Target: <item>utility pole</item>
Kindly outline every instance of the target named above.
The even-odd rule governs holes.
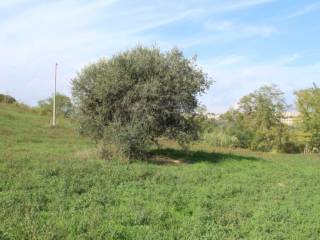
[[[56,126],[56,89],[57,73],[58,63],[56,63],[55,66],[55,70],[54,87],[53,102],[53,117],[52,126]]]

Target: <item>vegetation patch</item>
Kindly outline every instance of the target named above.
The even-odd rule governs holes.
[[[169,141],[161,141],[162,148],[152,150],[152,158],[169,160],[170,164],[159,164],[153,161],[136,161],[129,164],[114,160],[106,161],[98,158],[91,152],[95,145],[90,139],[79,137],[70,121],[60,119],[60,128],[49,128],[48,118],[14,105],[0,105],[0,132],[9,128],[12,132],[0,138],[0,239],[7,239],[318,239],[320,232],[319,206],[320,199],[319,176],[320,158],[315,155],[298,155],[261,153],[242,150],[215,148],[207,144],[201,143],[194,144],[186,151]],[[7,121],[6,114],[15,115],[13,120]],[[179,160],[179,164],[171,163]],[[36,127],[30,129],[30,124]],[[36,138],[40,141],[30,141]],[[23,137],[25,142],[19,141]]]

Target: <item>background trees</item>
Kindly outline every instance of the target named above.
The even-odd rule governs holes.
[[[71,100],[69,97],[60,93],[57,93],[56,98],[56,111],[58,116],[61,115],[65,117],[70,117],[71,113],[72,113],[73,107]],[[52,113],[53,99],[52,97],[46,99],[38,102],[38,110],[39,110],[41,114],[47,114]]]
[[[295,93],[297,98],[296,105],[298,110],[300,114],[299,119],[299,124],[305,134],[306,141],[310,150],[319,151],[320,147],[320,90],[315,84],[314,87],[307,89],[298,91]]]
[[[313,152],[320,152],[320,90],[316,85],[312,88],[297,91],[295,94],[297,98],[296,103],[296,109],[299,113],[293,112],[287,112],[288,107],[284,99],[284,93],[276,86],[273,85],[269,86],[265,86],[241,98],[236,107],[213,119],[203,119],[201,123],[203,130],[202,140],[214,146],[221,147],[236,147],[262,151],[277,151],[290,153]]]
[[[120,154],[129,157],[142,157],[145,153],[146,147],[149,143],[154,142],[161,136],[176,139],[182,144],[197,137],[197,127],[193,117],[198,104],[197,96],[205,91],[209,86],[210,82],[207,76],[196,64],[195,59],[186,59],[180,50],[176,49],[163,53],[157,48],[138,47],[114,56],[110,60],[102,59],[95,63],[87,66],[81,71],[73,81],[73,95],[76,106],[76,115],[83,132],[103,143],[104,149],[108,155]]]
[[[240,115],[242,131],[251,138],[247,139],[245,144],[249,146],[250,149],[268,151],[273,150],[280,151],[286,139],[286,129],[282,121],[284,117],[284,112],[288,110],[284,98],[284,93],[279,90],[276,86],[265,86],[244,97],[240,101],[238,111]]]
[[[233,146],[263,151],[282,151],[288,139],[288,130],[282,121],[287,106],[284,100],[284,94],[276,86],[272,85],[273,86],[265,86],[241,98],[236,109],[231,109],[220,117],[220,129],[222,129],[219,134],[223,136],[224,139],[228,139],[229,144]]]
[[[11,103],[9,104],[17,103],[16,99],[9,95],[5,94],[0,94],[0,103]]]

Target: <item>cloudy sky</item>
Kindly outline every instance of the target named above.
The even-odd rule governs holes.
[[[310,0],[152,0],[57,0],[53,1],[39,0],[1,0],[0,8],[0,92],[7,93],[28,104],[35,105],[38,100],[48,97],[52,93],[55,62],[59,62],[58,91],[70,95],[70,79],[86,64],[94,61],[101,57],[109,57],[118,52],[140,44],[149,46],[156,45],[165,51],[175,46],[183,50],[187,58],[197,54],[199,63],[216,81],[206,95],[201,97],[201,101],[213,112],[223,112],[235,103],[240,97],[265,84],[277,84],[285,92],[289,103],[295,102],[292,94],[295,90],[312,86],[313,82],[320,84],[320,0]]]

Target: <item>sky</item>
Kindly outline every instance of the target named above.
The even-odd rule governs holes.
[[[54,84],[54,64],[59,62],[57,90],[64,94],[71,95],[71,79],[87,64],[92,63],[102,57],[109,57],[138,45],[157,46],[166,51],[174,47],[180,48],[188,59],[197,54],[198,64],[215,81],[206,94],[200,97],[201,103],[205,105],[210,112],[221,113],[234,106],[241,97],[264,85],[276,84],[284,91],[288,103],[294,106],[294,91],[311,87],[313,83],[320,84],[320,0],[314,0],[152,0],[57,0],[53,1],[39,0],[1,0],[0,8],[0,93],[6,93],[30,105],[36,105],[38,101],[51,96]]]

